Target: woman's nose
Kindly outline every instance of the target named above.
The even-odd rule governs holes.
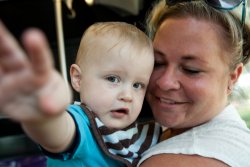
[[[156,81],[156,83],[160,89],[167,91],[168,90],[178,90],[180,88],[180,84],[179,77],[177,73],[174,69],[166,69],[159,77]]]

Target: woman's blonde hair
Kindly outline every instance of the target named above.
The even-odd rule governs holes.
[[[230,64],[230,69],[233,70],[237,64],[241,63],[245,64],[249,61],[250,53],[250,29],[246,24],[242,27],[241,21],[235,14],[230,11],[221,11],[210,6],[202,0],[196,1],[178,3],[169,7],[166,3],[165,0],[161,0],[155,4],[152,10],[147,19],[147,33],[151,39],[153,39],[158,29],[164,20],[171,18],[185,18],[190,17],[211,22],[221,27],[220,33],[223,43],[226,47],[225,48],[231,54],[231,58],[229,58]]]

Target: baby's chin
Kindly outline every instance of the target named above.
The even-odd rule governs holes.
[[[99,117],[99,118],[104,125],[110,129],[114,129],[118,130],[126,128],[132,124],[135,120],[129,119],[131,118],[127,115],[122,117],[118,117],[113,115],[109,115],[108,117]]]
[[[120,130],[125,128],[131,125],[131,123],[128,124],[128,122],[124,123],[123,122],[122,124],[120,120],[119,123],[115,123],[115,121],[110,120],[109,122],[105,124],[105,123],[104,121],[105,126],[109,128],[110,129]]]
[[[124,126],[126,125],[106,125],[109,129],[120,130],[125,128],[129,125]]]

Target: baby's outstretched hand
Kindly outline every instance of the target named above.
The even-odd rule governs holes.
[[[53,116],[62,113],[70,102],[71,100],[71,92],[69,87],[60,74],[54,67],[52,56],[48,43],[43,33],[36,29],[31,29],[25,32],[23,36],[22,41],[25,51],[19,46],[17,42],[0,21],[0,112],[15,120],[22,122],[27,121],[35,121],[40,120],[49,116]]]

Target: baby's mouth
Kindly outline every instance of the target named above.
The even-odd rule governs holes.
[[[126,115],[128,115],[129,111],[127,108],[120,108],[122,109],[111,110],[112,115],[117,118],[120,118]]]
[[[128,109],[117,109],[115,110],[110,111],[112,112],[122,113],[121,114],[123,113],[124,114],[128,114]]]

